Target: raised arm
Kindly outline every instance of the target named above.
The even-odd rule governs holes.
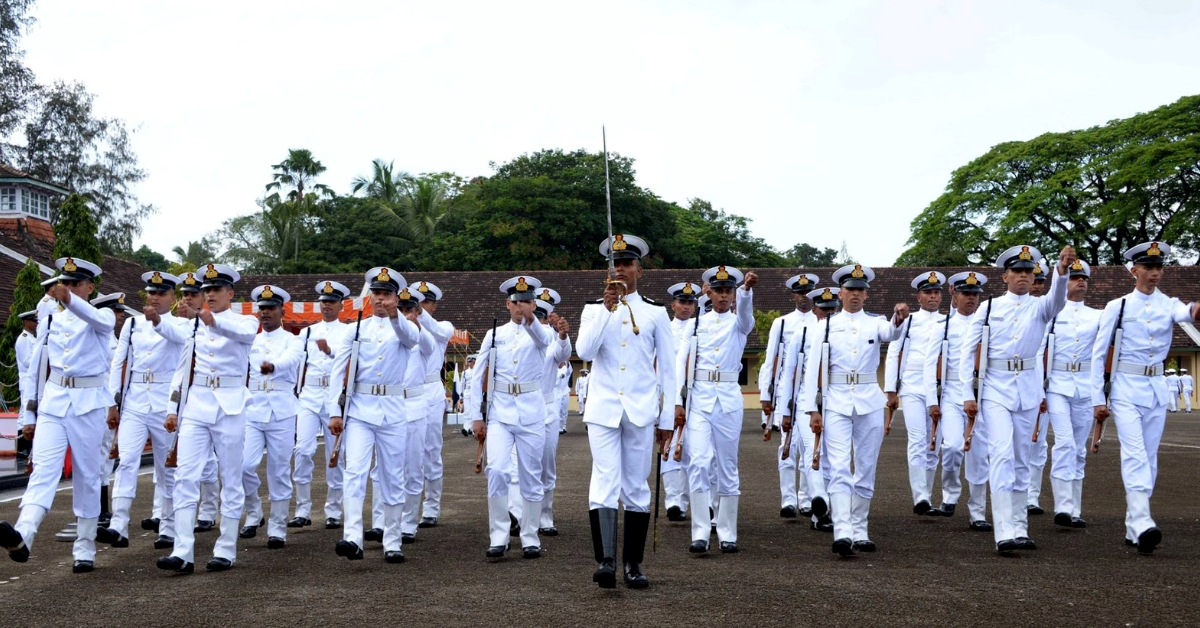
[[[1060,275],[1056,270],[1051,273],[1050,290],[1038,300],[1038,311],[1042,321],[1048,323],[1058,315],[1065,308],[1068,279],[1066,275]]]
[[[255,316],[231,314],[227,316],[213,316],[213,324],[208,326],[213,332],[224,337],[246,345],[252,344],[257,334],[259,323]]]
[[[755,323],[753,300],[753,289],[750,287],[743,286],[735,290],[736,298],[738,329],[743,335],[747,335],[754,331]]]
[[[393,330],[402,345],[407,348],[411,349],[418,346],[421,341],[421,328],[415,323],[402,316],[397,316],[389,319]]]
[[[67,309],[87,323],[95,333],[112,334],[115,324],[115,314],[111,309],[94,307],[84,298],[73,297],[65,304]]]
[[[454,325],[447,321],[438,321],[422,308],[419,318],[420,325],[424,329],[428,329],[435,341],[439,346],[443,346],[451,340],[454,332]]]

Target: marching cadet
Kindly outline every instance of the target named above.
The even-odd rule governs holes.
[[[38,309],[22,312],[19,316],[22,323],[22,331],[15,341],[14,345],[16,364],[18,372],[19,391],[23,393],[30,387],[30,374],[34,369],[29,362],[36,344],[36,335],[38,320]],[[24,412],[18,412],[17,422],[18,444],[18,452],[22,455],[28,455],[27,450],[22,447],[30,445],[23,436]]]
[[[1181,386],[1180,385],[1180,378],[1176,370],[1172,368],[1165,371],[1165,378],[1168,392],[1167,407],[1167,412],[1177,412]]]
[[[101,529],[106,528],[110,525],[112,516],[110,496],[110,487],[111,479],[114,469],[114,463],[109,456],[116,438],[115,429],[106,422],[106,428],[101,445],[101,476],[100,499],[101,508],[98,524]],[[94,298],[90,302],[94,308],[111,310],[114,314],[115,323],[113,332],[109,337],[108,353],[107,358],[110,364],[115,354],[118,342],[117,336],[121,329],[128,314],[137,314],[134,310],[124,305],[124,293],[116,292]]]
[[[877,546],[868,537],[868,514],[873,496],[876,464],[883,437],[883,414],[886,398],[878,386],[876,374],[880,358],[879,343],[897,341],[902,333],[901,327],[908,315],[907,304],[896,304],[891,321],[866,313],[863,309],[874,274],[872,269],[858,264],[840,268],[831,278],[839,285],[843,311],[822,321],[812,330],[804,348],[806,359],[804,391],[799,408],[809,413],[811,430],[822,434],[830,471],[829,492],[834,530],[833,552],[845,557],[860,551],[874,552]],[[823,345],[828,342],[829,364],[822,366]],[[818,379],[822,385],[822,411],[817,406]],[[829,375],[827,380],[817,376],[824,368]]]
[[[256,303],[262,328],[253,341],[249,357],[249,382],[250,396],[244,413],[246,417],[242,469],[246,524],[239,533],[239,538],[254,538],[264,518],[263,505],[258,490],[261,483],[257,470],[266,448],[267,463],[266,468],[270,511],[267,523],[268,549],[280,549],[286,545],[287,516],[292,495],[291,471],[292,451],[296,440],[297,406],[295,393],[298,368],[303,360],[303,341],[282,327],[283,306],[290,301],[290,295],[280,287],[268,284],[256,287],[251,293],[251,300]]]
[[[571,387],[571,377],[573,373],[573,369],[568,361],[564,361],[558,368],[556,379],[555,395],[557,403],[557,410],[559,433],[565,433],[566,429],[567,416],[569,409],[569,398]]]
[[[927,411],[926,386],[924,379],[925,354],[929,348],[928,337],[938,321],[944,318],[939,314],[946,278],[941,272],[933,271],[919,275],[911,281],[920,308],[909,317],[900,340],[889,344],[886,357],[884,391],[888,397],[887,406],[890,411],[902,410],[905,422],[909,479],[914,514],[940,516],[943,511],[932,507],[932,491],[938,463],[937,451],[930,451],[932,423]]]
[[[578,408],[578,413],[581,417],[584,412],[586,404],[587,384],[589,373],[588,368],[581,368],[579,376],[576,380],[574,388],[576,396]],[[565,422],[562,427],[561,434],[566,432]]]
[[[1030,488],[1027,497],[1026,511],[1028,515],[1042,515],[1046,511],[1039,505],[1045,466],[1049,456],[1048,435],[1050,428],[1050,421],[1047,415],[1048,409],[1046,391],[1043,387],[1042,400],[1035,423],[1038,432],[1029,457]],[[1044,259],[1039,261],[1034,273],[1034,284],[1029,293],[1034,296],[1043,296],[1046,277],[1051,270]],[[1044,351],[1039,351],[1036,367],[1040,381],[1048,382],[1044,361],[1045,361]]]
[[[1091,353],[1099,326],[1101,311],[1084,305],[1090,278],[1090,266],[1082,260],[1076,259],[1069,268],[1066,305],[1049,327],[1045,349],[1048,353],[1045,359],[1047,382],[1046,392],[1048,421],[1053,428],[1055,439],[1050,476],[1054,499],[1054,524],[1065,527],[1086,528],[1086,522],[1080,518],[1082,489],[1089,437],[1093,423],[1090,380]],[[1044,433],[1040,439],[1043,443],[1046,438]]]
[[[571,354],[571,343],[568,335],[563,334],[546,348],[545,352],[542,381],[542,391],[546,404],[545,433],[542,461],[542,472],[543,496],[540,522],[521,522],[522,525],[536,525],[540,536],[557,536],[558,532],[554,523],[553,504],[557,480],[556,454],[561,431],[558,419],[561,405],[558,394],[559,373],[569,369],[567,364]],[[554,290],[542,287],[535,300],[535,315],[543,325],[550,326],[549,316],[561,301],[560,295]],[[557,316],[559,327],[569,331],[569,322]]]
[[[688,521],[687,513],[690,506],[690,499],[687,474],[690,461],[690,448],[686,439],[682,441],[681,460],[675,461],[673,454],[661,461],[660,472],[667,503],[667,516],[669,521]],[[689,282],[673,284],[667,291],[671,298],[670,307],[672,311],[671,328],[677,347],[688,345],[694,328],[700,286]]]
[[[930,417],[939,421],[941,447],[943,500],[940,509],[942,516],[953,517],[962,491],[960,471],[964,466],[969,489],[968,509],[969,529],[975,531],[992,531],[993,527],[986,518],[988,470],[986,430],[979,430],[974,434],[970,451],[964,451],[966,419],[960,400],[971,394],[970,387],[963,384],[959,376],[963,369],[972,370],[971,363],[961,363],[964,339],[972,317],[977,310],[987,277],[975,271],[967,271],[950,276],[947,281],[953,291],[951,312],[930,331],[924,362],[925,399]]]
[[[342,506],[343,464],[329,468],[328,463],[333,456],[335,437],[329,428],[330,415],[335,407],[328,399],[328,389],[334,374],[332,370],[334,361],[333,348],[338,345],[348,327],[338,318],[343,303],[350,294],[349,288],[337,281],[320,281],[314,287],[321,313],[322,320],[307,327],[301,337],[308,357],[302,367],[297,418],[294,468],[292,479],[295,485],[296,503],[295,516],[287,523],[288,527],[297,528],[311,525],[312,502],[311,494],[317,438],[319,434],[324,436],[324,456],[327,491],[324,509],[326,529],[337,529],[342,525]]]
[[[983,381],[979,382],[981,403],[977,402],[971,391],[974,378],[974,369],[960,369],[959,376],[964,385],[961,399],[968,419],[980,413],[988,442],[990,482],[996,548],[1000,553],[1036,549],[1036,543],[1028,536],[1026,502],[1030,484],[1029,463],[1032,450],[1032,435],[1044,393],[1039,373],[1037,356],[1043,336],[1052,320],[1061,312],[1066,300],[1066,273],[1077,257],[1069,244],[1063,248],[1046,297],[1032,297],[1029,293],[1041,253],[1029,246],[1015,246],[1001,253],[995,265],[1002,269],[1007,291],[1004,295],[990,299],[976,311],[961,349],[959,365],[976,364],[976,351],[987,324],[989,330],[988,355],[978,357]]]
[[[797,274],[785,282],[795,309],[773,320],[769,333],[765,358],[759,373],[759,387],[762,409],[767,421],[774,426],[781,425],[782,416],[787,413],[785,408],[778,408],[773,402],[781,395],[781,383],[789,348],[805,336],[803,331],[818,320],[812,309],[812,303],[806,295],[819,283],[818,276],[810,274]],[[787,438],[781,438],[778,456],[779,485],[781,494],[780,516],[784,518],[796,518],[798,506],[811,514],[811,500],[807,494],[801,496],[797,486],[798,459],[793,451],[785,458],[782,452]],[[792,449],[797,450],[803,445],[797,440],[792,443]],[[801,473],[801,483],[805,482],[805,474]],[[769,438],[764,425],[764,438]]]
[[[686,439],[691,449],[691,462],[688,469],[693,508],[691,553],[707,553],[711,531],[709,512],[711,490],[708,470],[715,462],[719,497],[716,526],[720,552],[736,554],[738,504],[740,493],[738,466],[738,450],[743,414],[741,389],[738,382],[742,357],[748,336],[754,330],[753,289],[758,277],[752,272],[744,274],[734,267],[718,266],[705,271],[702,279],[709,287],[709,295],[714,305],[713,313],[700,316],[696,330],[698,341],[694,356],[687,345],[678,350],[675,364],[677,381],[685,381],[689,376],[689,362],[694,370],[694,383],[688,392],[686,411],[682,392],[676,395],[676,423],[686,421]],[[730,311],[737,300],[736,314]]]
[[[784,433],[796,430],[799,438],[793,435],[789,456],[801,473],[802,485],[807,487],[805,495],[797,499],[802,500],[806,497],[810,500],[807,512],[802,508],[800,514],[810,519],[810,529],[833,533],[833,525],[829,510],[829,498],[827,490],[829,479],[829,463],[824,447],[818,452],[814,451],[816,447],[815,434],[808,425],[796,424],[797,406],[803,393],[806,363],[800,353],[808,343],[808,337],[814,334],[817,324],[835,314],[840,304],[840,287],[809,290],[805,296],[813,305],[814,320],[785,348],[781,364],[781,377],[777,386],[775,411],[782,416],[781,425]],[[819,469],[812,469],[811,461],[815,454],[820,459]],[[780,452],[782,464],[783,447]]]
[[[423,375],[426,431],[424,435],[421,468],[423,481],[424,499],[419,527],[434,527],[438,524],[443,486],[443,468],[442,455],[446,389],[441,375],[448,345],[454,334],[454,325],[447,321],[438,321],[434,316],[443,298],[442,290],[432,283],[420,281],[416,290],[423,298],[419,303],[420,311],[419,320],[422,330],[427,330],[434,338],[434,351],[426,357]],[[405,520],[415,522],[417,511],[406,503],[405,510]]]
[[[400,539],[402,544],[414,543],[419,524],[417,519],[424,482],[422,462],[424,453],[427,428],[426,376],[428,360],[437,353],[434,335],[420,323],[421,305],[425,295],[409,286],[397,295],[399,315],[406,318],[415,316],[421,331],[417,351],[410,354],[403,380],[406,423],[406,450],[403,476],[404,482],[403,502],[400,514]],[[364,533],[365,540],[384,542],[384,530],[376,525],[387,520],[379,484],[380,465],[384,463],[376,451],[376,458],[371,477],[373,498],[372,523],[376,526]]]
[[[1159,241],[1138,244],[1123,253],[1132,264],[1131,272],[1136,282],[1135,290],[1125,297],[1111,301],[1104,308],[1092,352],[1091,376],[1094,418],[1101,423],[1111,414],[1117,426],[1127,507],[1125,543],[1136,546],[1140,554],[1151,554],[1161,541],[1163,535],[1150,514],[1150,502],[1158,470],[1157,454],[1166,418],[1167,390],[1161,368],[1170,348],[1173,326],[1178,323],[1195,323],[1200,317],[1200,303],[1185,304],[1176,298],[1166,296],[1157,287],[1164,273],[1163,264],[1172,247]],[[1122,329],[1117,346],[1113,346],[1114,329]],[[1111,372],[1105,365],[1111,362]]]
[[[546,401],[542,393],[546,350],[556,340],[551,328],[537,322],[535,298],[541,283],[533,277],[519,275],[500,284],[499,291],[505,295],[510,321],[484,336],[470,386],[473,397],[482,398],[485,377],[487,381],[488,408],[470,408],[474,434],[479,440],[486,443],[488,458],[487,466],[490,542],[485,555],[489,558],[502,558],[507,550],[510,525],[508,495],[512,473],[518,473],[523,503],[520,538],[523,558],[532,559],[541,556],[536,523],[540,521],[543,500],[542,465],[546,428]],[[519,461],[516,469],[512,469],[512,449],[516,447]],[[550,313],[547,320],[554,328],[561,319]],[[560,328],[558,341],[561,345],[567,334]]]
[[[366,273],[373,314],[368,321],[358,323],[343,334],[334,350],[334,362],[327,401],[331,408],[330,431],[336,436],[345,431],[346,464],[344,474],[345,521],[342,539],[336,544],[335,553],[350,560],[363,559],[363,513],[367,480],[371,470],[372,454],[378,451],[378,486],[383,504],[385,562],[403,563],[400,521],[404,498],[404,474],[408,431],[405,398],[404,376],[422,338],[417,310],[412,309],[404,316],[399,315],[399,294],[407,292],[407,284],[401,274],[387,267],[375,267]],[[351,373],[350,383],[343,385],[344,378]]]
[[[110,427],[118,430],[119,465],[117,469],[113,497],[113,517],[108,527],[98,530],[97,539],[114,547],[127,547],[131,508],[137,491],[137,474],[147,437],[151,440],[156,486],[163,491],[162,517],[157,524],[158,537],[154,543],[155,549],[167,549],[174,545],[174,509],[171,503],[176,469],[164,466],[173,439],[165,428],[164,421],[170,409],[170,380],[179,363],[184,346],[180,340],[191,330],[184,330],[186,322],[170,313],[175,301],[175,287],[180,278],[166,272],[154,271],[142,274],[146,299],[142,317],[130,317],[122,330],[109,372],[109,389],[114,393],[114,403],[109,407],[107,421]],[[155,325],[171,325],[179,331],[174,342],[154,330]]]
[[[206,264],[201,287],[206,308],[193,311],[184,302],[176,309],[183,318],[193,317],[190,343],[174,374],[171,387],[176,406],[167,416],[165,427],[170,432],[175,432],[178,457],[173,498],[176,539],[171,555],[160,557],[156,563],[160,569],[186,573],[194,572],[194,539],[200,478],[210,456],[215,450],[221,481],[221,523],[213,557],[205,567],[211,571],[225,571],[232,567],[236,559],[236,542],[244,501],[242,474],[243,445],[245,438],[245,411],[250,397],[247,384],[249,356],[259,325],[255,318],[234,313],[231,309],[235,283],[240,280],[240,274],[226,264]],[[154,327],[166,337],[174,330],[161,322]]]
[[[474,354],[466,356],[464,369],[460,381],[464,383],[461,392],[461,408],[460,412],[465,415],[470,406],[478,403],[469,396],[469,383],[473,374],[476,358]],[[471,436],[470,423],[464,419],[460,419],[462,422],[461,432],[463,436]]]
[[[105,414],[113,399],[107,385],[109,345],[113,332],[115,317],[111,310],[94,308],[86,299],[95,288],[94,279],[102,273],[101,267],[82,259],[66,257],[55,260],[60,273],[58,283],[48,289],[48,296],[57,303],[38,324],[37,337],[46,339],[35,347],[29,363],[39,370],[28,390],[22,391],[25,437],[33,441],[32,460],[34,467],[22,500],[20,516],[15,526],[0,520],[0,544],[15,562],[27,562],[40,524],[53,502],[66,450],[70,445],[73,462],[73,505],[77,520],[77,537],[74,543],[74,573],[93,571],[100,504],[101,467],[108,455],[101,455],[101,443],[106,429]],[[42,387],[41,356],[45,352],[50,374]]]
[[[625,506],[623,562],[625,583],[632,588],[647,588],[649,583],[641,565],[650,518],[649,512],[651,495],[648,481],[657,424],[659,441],[670,438],[674,427],[683,427],[683,422],[674,420],[670,404],[661,403],[663,395],[674,395],[676,379],[670,360],[675,357],[675,344],[665,310],[640,295],[637,285],[643,273],[640,259],[650,252],[647,243],[634,235],[619,234],[604,240],[599,249],[602,256],[613,259],[614,276],[605,289],[602,304],[588,304],[583,310],[576,352],[583,361],[593,363],[585,421],[592,458],[592,473],[589,492],[589,514],[595,558],[598,565],[592,579],[602,588],[616,587],[617,500]]]
[[[1180,387],[1185,406],[1183,410],[1189,414],[1192,410],[1192,397],[1194,390],[1194,380],[1185,367],[1180,370]]]

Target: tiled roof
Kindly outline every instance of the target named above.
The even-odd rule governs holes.
[[[0,162],[0,178],[6,178],[27,179],[59,193],[65,193],[68,191],[61,186],[43,180],[9,165]]]
[[[142,308],[142,299],[139,293],[144,286],[140,275],[148,270],[137,263],[106,255],[103,261],[98,262],[104,271],[101,291],[105,294],[118,291],[126,293],[126,304],[136,309]],[[54,268],[54,258],[48,244],[42,241],[27,237],[22,237],[15,232],[3,231],[0,234],[0,244],[22,255],[32,257],[35,261],[48,267]],[[16,274],[24,264],[6,255],[0,255],[0,317],[7,318],[12,301],[12,289],[15,284]]]

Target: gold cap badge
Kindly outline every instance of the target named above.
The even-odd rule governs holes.
[[[331,294],[335,291],[331,283],[332,282],[327,281],[322,291],[325,294]]]
[[[125,298],[124,294],[122,294],[118,296],[118,298],[117,303],[123,305],[125,302]]]
[[[429,289],[425,281],[422,281],[419,286],[418,288],[418,292],[424,293],[428,293]]]
[[[1159,242],[1152,242],[1151,245],[1146,252],[1146,256],[1161,256],[1162,252],[1159,246]]]
[[[518,278],[518,280],[515,286],[515,290],[518,292],[525,292],[529,290],[529,287],[524,277],[523,276]]]
[[[275,296],[270,286],[266,286],[260,294],[260,298],[269,299],[273,298]]]
[[[1023,246],[1021,251],[1018,255],[1018,259],[1023,260],[1032,260],[1032,255],[1029,246]]]
[[[728,280],[730,277],[729,273],[726,270],[726,266],[719,266],[717,272],[714,277],[716,280],[721,281]]]
[[[205,274],[205,279],[213,279],[218,277],[219,275],[218,271],[215,268],[215,264],[208,264]]]
[[[196,284],[197,282],[192,272],[188,272],[186,277],[183,283],[190,286]]]
[[[936,284],[940,282],[936,272],[931,272],[927,280],[928,283],[932,283]]]
[[[542,293],[537,297],[541,300],[547,302],[551,302],[552,298],[550,293],[548,289],[544,289]]]
[[[1083,271],[1084,269],[1083,265],[1081,261],[1077,259],[1072,265],[1071,268],[1072,271]]]
[[[801,275],[798,280],[797,283],[798,286],[805,286],[810,285],[810,282],[806,275]]]
[[[163,283],[163,279],[159,271],[154,271],[152,276],[150,279],[150,283],[155,284],[159,284]]]
[[[694,291],[690,282],[685,284],[682,290],[682,294],[689,295],[694,294]]]
[[[612,251],[622,251],[627,249],[627,243],[625,242],[623,234],[618,234],[614,236],[614,240],[611,247]]]
[[[78,268],[74,261],[72,257],[68,257],[65,262],[63,268],[64,272],[75,272]]]
[[[391,280],[389,272],[387,268],[383,268],[377,276],[376,280],[382,282],[390,282]]]
[[[865,273],[862,268],[861,264],[856,264],[853,271],[851,273],[851,277],[856,278],[865,278]]]
[[[398,296],[398,299],[403,300],[408,300],[412,298],[408,288],[403,289]]]
[[[965,281],[965,285],[978,285],[979,282],[974,272],[970,272],[967,277]]]
[[[826,301],[831,300],[835,297],[829,288],[825,288],[823,292],[819,298]]]

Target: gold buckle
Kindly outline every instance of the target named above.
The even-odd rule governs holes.
[[[1145,366],[1144,369],[1144,375],[1149,376],[1153,376],[1157,375],[1156,370],[1157,372],[1157,366]]]

